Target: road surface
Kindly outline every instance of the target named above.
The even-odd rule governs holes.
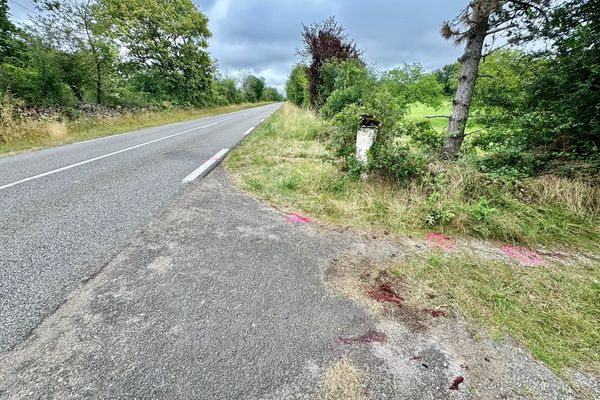
[[[281,106],[275,104],[252,109],[159,127],[2,158],[0,164],[0,352],[8,350],[24,340],[39,323],[61,305],[75,288],[98,272],[156,212],[166,205],[186,183],[202,176],[207,169],[240,141],[249,130]]]

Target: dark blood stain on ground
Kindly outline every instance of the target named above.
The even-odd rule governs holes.
[[[446,314],[443,310],[435,309],[423,309],[423,312],[430,315],[435,318],[441,317],[445,317],[446,315]]]
[[[378,286],[368,291],[367,294],[372,298],[380,302],[387,302],[395,304],[400,308],[403,304],[404,300],[395,290],[389,283],[380,283]]]
[[[464,378],[463,376],[459,376],[455,378],[450,388],[448,389],[458,391],[459,389],[459,385],[463,383],[464,382]]]
[[[373,331],[371,331],[364,335],[348,338],[339,337],[339,341],[344,344],[365,343],[371,343],[375,342],[380,343],[386,343],[388,339],[387,335],[385,333]]]

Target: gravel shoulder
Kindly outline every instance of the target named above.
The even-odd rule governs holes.
[[[424,318],[417,328],[409,320],[387,308],[353,294],[351,277],[362,268],[408,251],[400,244],[355,234],[323,229],[313,224],[288,222],[285,215],[233,188],[219,167],[211,175],[191,187],[169,207],[163,211],[94,277],[81,287],[23,343],[8,352],[0,353],[0,399],[32,398],[116,398],[299,399],[323,398],[394,399],[445,399],[520,398],[569,399],[583,396],[510,342],[496,342],[474,333],[460,322],[444,318]],[[465,380],[455,391],[449,389],[459,375]],[[382,334],[379,340],[364,339],[368,333]]]

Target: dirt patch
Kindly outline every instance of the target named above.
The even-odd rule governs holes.
[[[352,251],[338,258],[332,260],[326,273],[325,280],[328,288],[335,293],[340,294],[353,300],[367,309],[374,316],[381,319],[391,319],[400,321],[413,331],[421,331],[427,329],[429,318],[445,316],[444,312],[440,310],[424,309],[406,303],[402,293],[404,284],[402,280],[388,273],[388,266],[396,257],[394,252],[387,257],[383,256],[376,259]]]

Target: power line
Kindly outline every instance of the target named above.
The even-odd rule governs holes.
[[[38,15],[40,14],[36,11],[32,10],[29,8],[21,4],[14,0],[9,0],[9,2],[17,6],[34,14]]]

